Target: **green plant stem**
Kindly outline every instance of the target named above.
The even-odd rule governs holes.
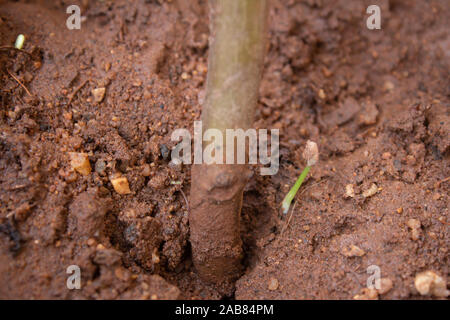
[[[291,203],[298,191],[311,168],[311,166],[306,166],[305,168],[293,186],[285,197],[282,203],[283,214],[287,214],[288,211]]]
[[[267,0],[211,0],[211,41],[209,51],[208,73],[207,77],[205,102],[202,110],[203,130],[211,128],[218,129],[225,133],[226,129],[240,128],[245,130],[253,125],[266,44],[267,12]]]

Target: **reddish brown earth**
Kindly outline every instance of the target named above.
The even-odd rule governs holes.
[[[82,13],[86,18],[80,31],[66,29],[66,7],[74,1],[0,1],[0,46],[12,46],[19,32],[26,35],[24,48],[31,56],[5,48],[0,49],[0,174],[0,298],[115,299],[198,299],[221,298],[219,292],[198,280],[191,262],[186,198],[191,186],[189,166],[176,167],[169,164],[170,134],[175,128],[190,128],[199,117],[207,68],[208,10],[206,1],[157,0],[115,1],[82,1]],[[276,176],[260,176],[257,167],[244,193],[242,224],[246,270],[236,284],[235,299],[351,299],[366,286],[367,266],[379,265],[382,277],[392,280],[392,289],[378,297],[384,299],[420,298],[413,281],[417,272],[433,270],[445,278],[448,274],[449,223],[448,218],[449,186],[450,4],[447,0],[414,1],[404,0],[367,1],[273,0],[270,12],[270,39],[255,127],[280,129],[280,170]],[[279,214],[280,203],[304,166],[301,154],[307,139],[318,141],[321,157],[295,199],[295,208],[285,218]],[[87,152],[92,172],[85,176],[71,170],[69,152]],[[382,30],[367,30],[365,8],[376,3],[382,8]],[[66,268],[73,264],[81,266],[82,290],[66,289]],[[113,189],[109,176],[119,173],[127,178],[132,193],[122,196]],[[91,90],[106,87],[104,99],[96,103]],[[346,197],[346,185],[353,184],[354,197]],[[362,196],[375,183],[377,192],[369,197]],[[348,249],[353,245],[359,248],[354,257]],[[29,90],[31,97],[13,76]]]

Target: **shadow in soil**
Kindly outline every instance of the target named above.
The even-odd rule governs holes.
[[[255,190],[254,190],[244,192],[244,198],[241,216],[241,238],[243,242],[243,247],[245,255],[243,262],[245,270],[247,270],[254,267],[257,263],[260,250],[267,244],[275,239],[275,234],[277,226],[277,214],[265,200],[265,196]]]

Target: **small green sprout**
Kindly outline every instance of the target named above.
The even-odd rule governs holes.
[[[294,185],[290,190],[283,200],[282,205],[283,214],[285,214],[289,211],[290,205],[310,170],[312,166],[316,164],[318,160],[319,154],[318,148],[316,143],[312,141],[308,140],[305,149],[303,153],[303,158],[307,161],[307,165],[298,178]]]
[[[24,43],[25,39],[25,36],[23,34],[19,34],[17,38],[16,39],[15,44],[15,48],[19,49],[19,50],[23,48]]]

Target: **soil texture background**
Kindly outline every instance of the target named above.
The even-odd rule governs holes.
[[[81,30],[68,30],[66,9],[73,1],[0,1],[0,299],[219,299],[224,297],[197,277],[191,261],[188,218],[191,166],[170,164],[171,134],[176,128],[188,128],[192,133],[194,121],[200,119],[207,69],[209,20],[207,0],[80,1],[83,18]],[[366,296],[367,267],[377,265],[387,289],[367,298],[392,299],[421,299],[413,281],[418,273],[431,269],[445,279],[448,275],[450,143],[450,2],[446,0],[363,0],[272,0],[269,17],[269,42],[254,128],[280,129],[280,169],[275,176],[261,176],[257,165],[245,191],[241,221],[246,269],[235,285],[234,299],[349,299]],[[284,217],[280,212],[280,203],[305,165],[301,155],[308,138],[318,143],[321,157],[297,195],[294,208]],[[368,30],[366,8],[373,3],[381,7],[382,30]],[[81,290],[68,290],[66,268],[72,264],[81,267]],[[86,154],[91,171],[84,175],[73,169],[73,152]],[[118,194],[110,181],[128,181],[130,193]],[[19,33],[26,36],[23,53],[10,49]]]

